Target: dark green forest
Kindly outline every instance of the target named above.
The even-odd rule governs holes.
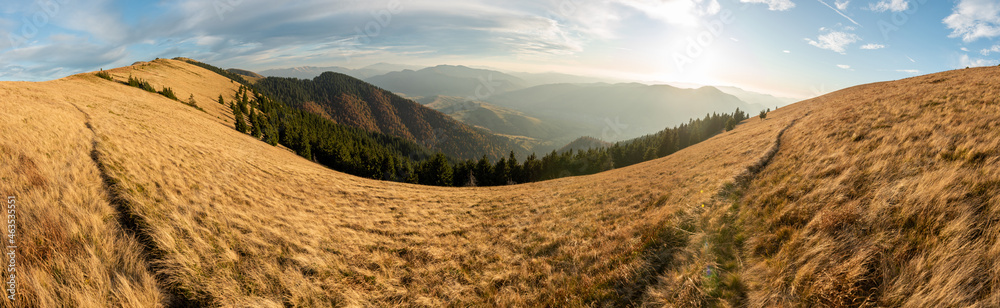
[[[234,114],[236,130],[273,145],[285,146],[301,156],[335,170],[358,176],[375,179],[438,186],[496,186],[541,181],[570,176],[586,175],[623,167],[666,156],[728,130],[732,130],[740,122],[748,118],[748,114],[738,109],[731,114],[710,114],[700,119],[692,119],[687,123],[652,134],[600,148],[560,153],[553,151],[540,158],[534,153],[519,162],[517,153],[511,151],[504,157],[492,160],[487,154],[477,160],[453,158],[440,152],[433,153],[424,146],[403,138],[336,123],[313,112],[305,110],[301,105],[289,104],[262,93],[255,85],[248,85],[236,74],[222,74],[242,84],[227,104]],[[281,88],[278,83],[268,84],[272,91],[286,91],[282,96],[302,101],[310,94],[299,87]],[[226,104],[225,98],[220,96],[218,103]],[[215,72],[229,72],[213,67]],[[199,66],[209,66],[199,62]]]

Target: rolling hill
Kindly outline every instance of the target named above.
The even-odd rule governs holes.
[[[323,116],[337,123],[360,128],[370,131],[403,138],[460,159],[477,159],[485,155],[493,159],[504,157],[512,151],[521,156],[527,156],[526,150],[509,139],[480,130],[457,121],[444,114],[352,77],[340,73],[327,72],[311,80],[269,77],[259,81],[254,85],[265,93],[273,97]]]
[[[18,305],[93,307],[122,306],[596,306],[993,306],[999,302],[1000,202],[995,193],[1000,187],[1000,136],[999,67],[960,70],[850,88],[773,111],[765,120],[751,118],[730,131],[663,158],[594,175],[496,188],[428,187],[363,179],[336,172],[233,130],[224,106],[204,104],[204,112],[161,96],[85,74],[40,83],[0,82],[0,133],[0,192],[18,200]],[[179,96],[209,101],[239,86],[208,70],[179,61],[159,60],[109,71],[118,80],[132,75],[174,88]]]

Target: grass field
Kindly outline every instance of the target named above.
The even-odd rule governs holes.
[[[134,307],[181,304],[233,307],[416,306],[724,306],[991,305],[998,302],[997,187],[997,135],[996,68],[970,69],[852,88],[776,110],[764,121],[754,118],[728,132],[664,158],[591,176],[495,188],[443,188],[374,181],[336,172],[232,130],[228,107],[214,103],[222,93],[228,100],[238,85],[206,70],[172,59],[108,71],[120,82],[130,75],[148,80],[157,88],[168,85],[183,99],[193,94],[204,112],[161,96],[84,74],[43,83],[0,83],[1,193],[17,196],[19,214],[19,302],[45,306]]]

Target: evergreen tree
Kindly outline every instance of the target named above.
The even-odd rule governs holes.
[[[510,175],[507,163],[505,158],[501,158],[495,165],[493,169],[493,178],[492,183],[495,185],[506,185],[510,183]]]
[[[243,133],[247,133],[247,125],[244,120],[243,114],[241,109],[237,108],[234,108],[235,129],[240,132]]]
[[[218,103],[221,105],[225,105],[224,99],[222,95],[220,94],[218,99]]]
[[[736,118],[730,118],[726,123],[725,131],[730,131],[734,130],[738,122],[737,122]]]
[[[507,169],[506,167],[508,173],[507,184],[511,184],[524,183],[524,180],[522,178],[521,169],[522,169],[515,156],[514,151],[511,151],[507,160]]]
[[[256,111],[255,113],[251,108],[249,115],[249,122],[251,126],[251,135],[259,140],[262,136],[261,121],[260,117],[256,115]]]
[[[453,171],[447,157],[441,153],[437,153],[429,160],[422,164],[418,172],[419,183],[425,185],[444,186],[448,186],[452,185],[453,175]]]
[[[481,186],[490,186],[494,185],[492,180],[493,174],[493,169],[486,155],[482,155],[484,156],[478,161],[474,170],[474,174],[477,180],[477,184]]]

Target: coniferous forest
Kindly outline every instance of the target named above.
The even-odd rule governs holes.
[[[738,109],[731,114],[709,114],[700,119],[692,119],[687,123],[652,134],[594,149],[559,152],[553,151],[540,158],[534,153],[519,161],[514,151],[496,160],[485,154],[478,160],[453,158],[439,152],[433,153],[424,146],[407,139],[338,123],[305,108],[300,104],[289,104],[265,94],[239,76],[201,62],[191,62],[230,78],[241,85],[227,104],[233,112],[236,130],[273,145],[285,146],[301,156],[335,170],[358,176],[375,179],[438,186],[498,186],[548,180],[570,176],[586,175],[628,166],[668,155],[735,127],[738,123],[749,118],[748,114]],[[287,87],[300,90],[280,94],[286,98],[301,101],[309,94],[300,87]],[[219,97],[219,104],[226,104],[225,97]],[[287,84],[289,79],[275,79]]]

